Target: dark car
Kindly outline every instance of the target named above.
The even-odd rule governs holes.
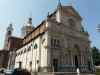
[[[31,75],[31,74],[28,70],[24,69],[13,69],[10,75]]]

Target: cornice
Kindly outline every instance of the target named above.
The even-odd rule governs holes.
[[[43,46],[46,48],[51,48],[61,50],[65,50],[69,52],[70,53],[75,53],[75,52],[80,54],[81,55],[87,54],[91,55],[93,53],[88,53],[85,51],[78,51],[75,49],[62,48],[54,46],[53,46],[47,45],[49,46]]]
[[[84,39],[79,37],[73,36],[64,32],[58,31],[55,30],[49,27],[47,27],[43,30],[45,31],[49,30],[59,34],[63,34],[77,39],[86,41],[87,42],[91,43],[91,41],[87,40]],[[52,35],[52,34],[51,33],[51,35]]]
[[[53,19],[49,19],[44,22],[48,22],[47,21],[60,25],[61,25],[67,28],[77,32],[87,36],[91,36],[90,35],[85,33],[81,31],[79,31],[75,29],[73,29],[67,26],[62,23],[60,23],[56,21],[53,20]]]

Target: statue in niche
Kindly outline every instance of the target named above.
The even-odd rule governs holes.
[[[75,24],[73,20],[71,19],[69,19],[69,23],[72,28],[76,27],[75,26]]]
[[[79,51],[79,47],[76,43],[76,45],[74,45],[74,50],[75,48],[78,52]]]

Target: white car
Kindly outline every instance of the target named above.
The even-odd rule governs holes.
[[[7,69],[3,68],[0,68],[0,72],[4,73],[3,72]]]
[[[4,71],[5,75],[11,74],[12,69],[7,69]]]

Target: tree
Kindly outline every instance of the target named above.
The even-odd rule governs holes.
[[[94,66],[96,66],[100,65],[100,53],[99,49],[94,46],[91,48],[93,60],[94,64]]]

